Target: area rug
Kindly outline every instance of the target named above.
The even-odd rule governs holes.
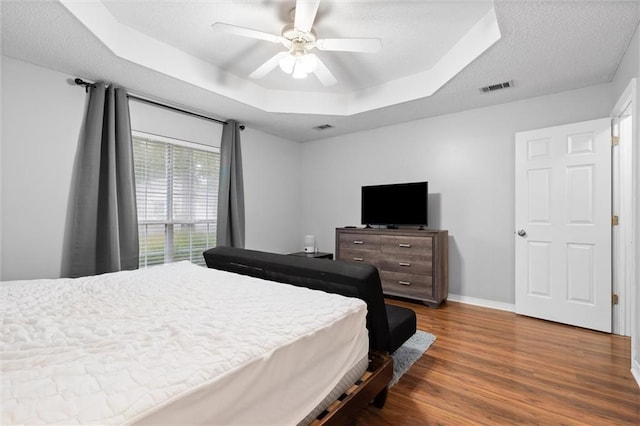
[[[393,362],[394,360],[393,372],[393,376],[388,387],[395,385],[403,374],[423,355],[436,339],[436,336],[424,331],[419,330],[399,348],[392,354]]]

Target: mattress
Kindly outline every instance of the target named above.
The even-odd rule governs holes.
[[[296,424],[305,418],[355,365],[367,355],[366,306],[361,300],[196,266],[187,261],[145,269],[84,278],[4,282],[1,286],[2,310],[0,350],[2,373],[2,424],[265,424]]]

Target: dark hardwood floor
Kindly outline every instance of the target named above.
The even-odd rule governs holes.
[[[513,313],[450,302],[437,309],[431,309],[419,304],[395,300],[387,300],[391,303],[410,307],[417,312],[418,328],[437,335],[437,340],[422,358],[418,360],[390,391],[386,404],[382,410],[369,406],[354,423],[361,426],[386,425],[476,424],[605,425],[640,425],[640,389],[630,373],[630,338],[598,332],[517,315]]]

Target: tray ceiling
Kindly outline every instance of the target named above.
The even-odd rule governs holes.
[[[210,28],[214,22],[225,22],[279,35],[295,2],[267,1],[132,2],[95,0],[86,2],[30,1],[2,2],[2,54],[90,80],[111,80],[136,93],[217,116],[239,119],[250,127],[298,141],[312,140],[411,120],[603,83],[610,81],[639,23],[640,3],[633,1],[410,1],[395,2],[367,1],[349,2],[321,1],[315,26],[319,37],[378,37],[384,46],[379,53],[317,52],[338,79],[337,85],[325,89],[313,76],[298,81],[276,69],[260,81],[246,77],[283,46],[217,33]],[[480,87],[511,80],[514,88],[481,95]],[[334,127],[321,132],[310,129],[327,122]]]

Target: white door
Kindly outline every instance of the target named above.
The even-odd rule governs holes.
[[[602,119],[517,133],[515,153],[516,199],[515,226],[516,268],[516,313],[611,333],[611,140],[610,119]]]

